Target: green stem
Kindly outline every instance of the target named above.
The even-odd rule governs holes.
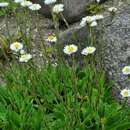
[[[67,27],[68,29],[69,27],[69,25],[67,21],[62,13],[60,13],[61,17],[65,23]]]

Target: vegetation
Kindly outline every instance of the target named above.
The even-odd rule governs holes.
[[[7,15],[7,12],[8,12],[8,14],[13,15],[13,12],[15,12],[16,9],[17,9],[18,6],[12,0],[0,0],[0,2],[7,2],[10,3],[10,5],[7,10],[5,11],[5,10],[2,9],[0,10],[0,17],[6,16]],[[8,11],[6,12],[6,11]]]
[[[48,49],[45,45],[45,41],[42,37],[42,33],[37,22],[35,26],[40,37],[41,49],[43,57],[42,58],[47,62],[41,66],[39,68],[33,59],[33,54],[30,54],[31,46],[32,31],[31,26],[36,19],[38,20],[39,16],[37,12],[40,8],[40,5],[34,4],[28,7],[22,7],[22,12],[20,9],[14,16],[18,29],[18,34],[14,37],[9,35],[9,30],[7,30],[8,36],[0,35],[0,56],[2,60],[0,62],[0,76],[2,79],[0,86],[0,129],[3,130],[126,130],[130,128],[130,111],[126,103],[128,95],[123,95],[126,99],[124,104],[120,104],[113,99],[111,95],[112,84],[105,81],[105,73],[99,63],[99,58],[97,54],[99,48],[96,48],[96,44],[94,32],[92,24],[86,24],[89,29],[89,34],[85,43],[87,47],[82,50],[82,46],[72,44],[68,44],[64,47],[59,41],[59,18],[62,17],[67,25],[69,24],[60,13],[62,13],[62,4],[59,10],[53,8],[52,16],[55,29],[55,35],[48,36],[47,41],[54,43],[48,54]],[[54,55],[56,59],[54,64],[50,59],[50,55]],[[2,9],[12,8],[12,4],[7,7]],[[103,17],[97,16],[98,20]],[[36,16],[34,21],[32,15]],[[8,15],[4,18],[9,19]],[[8,29],[8,24],[6,24],[7,29]],[[25,32],[27,28],[29,31]]]
[[[94,4],[87,5],[86,8],[86,13],[89,14],[93,15],[99,13],[103,12],[105,10],[103,6],[98,4],[92,3]]]

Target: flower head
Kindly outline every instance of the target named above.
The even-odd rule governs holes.
[[[91,54],[95,52],[96,50],[96,48],[94,47],[87,47],[83,49],[81,53],[82,55],[86,55],[87,56],[89,54]]]
[[[82,27],[86,26],[87,18],[85,17],[83,17],[80,23],[81,28]]]
[[[20,50],[20,54],[22,55],[26,53],[25,50],[21,49],[23,50]]]
[[[15,3],[20,3],[24,1],[25,0],[14,0]]]
[[[53,8],[53,12],[57,14],[64,11],[64,5],[62,4],[56,4]]]
[[[29,6],[29,10],[30,9],[34,11],[40,10],[41,9],[41,5],[39,4],[31,4],[33,5]]]
[[[125,66],[122,70],[123,74],[126,75],[130,75],[130,66]]]
[[[31,58],[32,60],[32,55],[30,54],[24,54],[20,56],[19,61],[20,62],[28,62]]]
[[[22,5],[20,6],[27,7],[32,5],[32,2],[28,1],[24,0],[26,1],[24,1],[20,3]]]
[[[15,42],[11,44],[10,45],[10,49],[13,51],[17,52],[21,50],[22,48],[23,50],[23,44],[19,42]]]
[[[57,41],[57,37],[53,34],[51,35],[49,35],[47,39],[48,42],[56,42]]]
[[[72,44],[70,45],[66,45],[63,50],[65,54],[71,55],[71,54],[75,53],[78,49],[78,47],[76,45]]]
[[[46,0],[43,2],[47,5],[48,5],[52,4],[56,2],[56,0]]]
[[[128,89],[124,89],[120,91],[122,92],[119,94],[123,95],[121,96],[125,98],[126,97],[130,97],[130,90]]]
[[[97,25],[97,23],[98,22],[94,21],[89,25],[92,27],[98,26]]]
[[[96,20],[100,20],[104,18],[104,16],[102,15],[95,15],[96,19]]]
[[[108,8],[108,11],[111,12],[116,12],[117,10],[117,8],[115,7],[112,7]]]
[[[89,24],[90,23],[96,20],[96,16],[94,15],[92,16],[86,16],[86,20]]]
[[[93,27],[93,26],[97,26],[97,22],[95,21],[100,20],[104,18],[103,15],[92,15],[94,16],[89,16],[83,17],[80,23],[80,25],[81,27],[86,26],[86,22],[87,23],[91,24],[89,25]]]
[[[6,2],[5,2],[1,2],[0,5],[0,7],[6,7],[10,4]]]
[[[96,0],[98,4],[99,2],[100,4],[100,0]]]
[[[95,15],[93,16],[89,16],[83,17],[80,23],[80,26],[85,26],[87,22],[88,23],[91,23],[96,20],[96,16]]]

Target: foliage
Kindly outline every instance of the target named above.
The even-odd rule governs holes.
[[[91,4],[86,6],[86,10],[87,14],[93,14],[91,15],[96,14],[102,12],[104,9],[105,8],[101,5],[97,4],[93,3],[95,4]]]
[[[77,69],[74,77],[73,69],[62,64],[56,67],[48,65],[40,70],[38,70],[34,67],[35,68],[30,68],[30,66],[24,65],[12,65],[12,69],[5,72],[3,76],[6,78],[5,80],[7,84],[3,86],[0,86],[0,105],[1,103],[0,112],[0,127],[4,130],[11,130],[9,129],[18,130],[44,130],[48,129],[53,130],[90,130],[125,130],[130,127],[129,123],[130,119],[129,114],[130,112],[128,108],[121,109],[121,106],[112,99],[109,92],[111,87],[105,84],[104,73],[100,71],[98,72],[96,71],[95,66],[89,66],[83,69]],[[76,80],[72,79],[75,77],[77,82],[73,82]]]
[[[110,92],[113,84],[107,84],[105,80],[105,73],[100,65],[99,61],[100,57],[95,55],[93,50],[88,46],[86,50],[89,48],[89,53],[84,53],[87,55],[75,54],[73,53],[82,48],[81,44],[79,42],[79,49],[74,45],[67,46],[68,50],[65,50],[66,57],[61,50],[63,50],[63,46],[58,40],[60,31],[59,30],[59,19],[61,15],[67,26],[68,24],[61,12],[59,16],[59,14],[54,14],[52,13],[55,30],[56,35],[52,37],[57,38],[56,43],[49,48],[45,46],[43,36],[41,29],[39,25],[39,16],[37,12],[32,13],[28,8],[24,8],[15,13],[14,19],[16,20],[17,28],[18,26],[17,33],[14,37],[10,35],[8,28],[8,24],[6,24],[8,35],[8,37],[0,35],[0,41],[1,47],[0,49],[1,53],[0,57],[5,58],[7,63],[4,63],[8,66],[5,68],[4,64],[0,64],[0,77],[6,82],[0,85],[0,129],[5,130],[126,130],[130,128],[130,111],[128,106],[122,105],[118,103],[112,98]],[[32,28],[33,23],[38,34],[39,38],[42,52],[43,52],[43,60],[48,61],[46,65],[46,62],[42,67],[37,67],[34,61],[25,62],[21,63],[17,61],[22,53],[11,50],[10,45],[17,41],[24,44],[23,48],[25,52],[31,50],[31,45],[33,32],[31,32],[33,27]],[[89,34],[87,35],[87,39],[86,44],[90,46],[96,46],[96,42],[94,30],[89,26]],[[89,8],[90,13],[95,13],[101,9],[101,6],[94,5]],[[55,56],[57,65],[53,65],[49,56]],[[10,51],[10,58],[8,57],[8,51]],[[17,50],[19,46],[15,46]],[[34,15],[36,17],[31,17]],[[75,51],[73,47],[75,47]]]
[[[0,2],[6,2],[10,3],[10,6],[8,6],[8,9],[6,13],[4,10],[0,9],[0,16],[6,16],[7,14],[12,15],[13,15],[13,12],[15,12],[17,8],[17,5],[12,1],[14,0],[0,0]]]

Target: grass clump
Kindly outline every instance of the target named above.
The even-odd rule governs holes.
[[[100,13],[105,10],[103,6],[101,4],[93,3],[94,4],[87,5],[86,8],[86,13],[89,14],[93,15],[96,14]]]
[[[0,3],[5,2],[11,3],[10,4],[10,5],[6,11],[2,9],[0,9],[0,17],[6,16],[7,14],[14,15],[14,13],[16,10],[18,6],[12,1],[14,0],[0,0]]]
[[[43,34],[39,24],[39,16],[38,11],[42,6],[33,3],[29,7],[24,5],[28,3],[22,3],[20,9],[15,14],[14,18],[16,21],[18,35],[21,38],[11,36],[8,27],[8,21],[6,24],[7,31],[8,36],[0,35],[1,51],[1,56],[5,61],[0,63],[0,76],[5,82],[0,84],[0,129],[5,130],[126,130],[130,128],[130,112],[128,107],[126,104],[122,105],[113,100],[110,94],[112,85],[105,82],[105,73],[99,63],[100,59],[97,54],[98,50],[96,46],[95,26],[100,24],[99,20],[103,19],[103,15],[90,16],[82,19],[82,26],[87,26],[88,32],[86,44],[84,50],[79,42],[79,44],[68,44],[64,46],[59,39],[60,30],[59,29],[59,19],[62,18],[68,28],[68,24],[62,13],[63,11],[63,4],[50,6],[52,13],[52,17],[55,30],[54,29],[55,34],[51,35],[46,39],[43,38]],[[46,62],[40,67],[35,63],[34,56],[31,52],[31,43],[37,39],[32,40],[33,34],[32,24],[33,24],[39,38],[40,44],[40,50],[42,53],[42,59]],[[52,44],[49,47],[44,43],[47,41]],[[8,13],[5,18],[6,21],[10,18]],[[52,63],[52,59],[50,57],[54,59],[55,64]],[[6,11],[9,7],[4,7]],[[124,95],[128,97],[127,93]],[[10,53],[8,54],[8,49]]]
[[[76,130],[86,130],[84,129],[93,130],[102,130],[100,129],[108,130],[113,129],[123,130],[123,128],[129,128],[129,121],[130,121],[128,108],[121,109],[121,105],[120,105],[113,100],[109,92],[111,87],[105,84],[104,73],[96,70],[94,66],[89,66],[85,68],[74,71],[73,69],[62,64],[55,67],[49,65],[39,70],[35,68],[31,68],[25,65],[12,65],[12,69],[5,72],[3,76],[5,77],[6,85],[0,87],[0,102],[1,106],[0,113],[0,127],[4,130],[11,130],[9,129],[18,130],[35,130],[39,129],[52,130]]]

